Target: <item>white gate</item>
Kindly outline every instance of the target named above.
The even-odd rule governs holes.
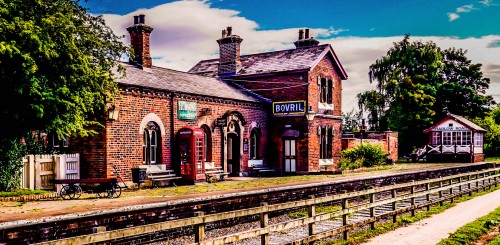
[[[23,158],[23,162],[21,184],[21,188],[36,189],[45,189],[49,190],[54,189],[59,190],[61,185],[58,185],[56,189],[53,180],[56,179],[78,179],[80,176],[80,167],[79,154],[62,154],[58,155],[28,155]]]

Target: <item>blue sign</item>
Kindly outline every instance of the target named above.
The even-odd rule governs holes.
[[[306,110],[305,101],[287,101],[283,102],[273,102],[273,114],[277,115],[296,114],[305,114]]]

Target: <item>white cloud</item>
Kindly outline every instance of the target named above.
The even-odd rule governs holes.
[[[493,1],[494,0],[481,0],[483,1],[479,1],[479,3],[483,4],[483,5],[488,7],[491,6],[498,6],[498,4],[494,4]]]
[[[242,53],[246,54],[294,48],[293,43],[298,38],[298,29],[304,26],[288,29],[260,31],[256,22],[240,16],[238,11],[212,8],[207,1],[182,1],[160,5],[150,9],[141,9],[123,16],[117,15],[103,15],[107,23],[117,34],[126,36],[125,43],[129,44],[129,35],[124,28],[132,24],[134,15],[145,14],[147,24],[151,25],[154,29],[151,35],[151,53],[154,58],[153,64],[183,71],[187,71],[199,61],[205,59],[218,58],[218,46],[216,41],[221,35],[221,30],[228,26],[233,26],[233,33],[241,36],[244,40],[241,47]],[[371,89],[375,88],[375,84],[370,84],[368,78],[368,67],[377,59],[381,58],[394,43],[403,39],[402,35],[392,37],[377,37],[373,38],[347,37],[322,39],[320,43],[330,43],[341,61],[350,78],[343,82],[343,111],[347,111],[357,106],[356,94]],[[411,40],[433,41],[442,48],[455,47],[469,50],[467,55],[474,63],[482,63],[485,76],[491,78],[491,87],[487,92],[495,97],[500,103],[500,59],[500,48],[490,44],[500,42],[500,35],[477,38],[460,39],[449,37],[411,37]],[[311,35],[318,37],[328,37],[344,30],[330,28],[326,29],[310,29]]]
[[[447,13],[450,23],[451,22],[459,18],[461,17],[457,14],[455,13]]]
[[[468,4],[470,5],[465,5],[457,8],[456,11],[456,12],[461,13],[465,13],[470,12],[474,10],[478,10],[475,8],[474,8],[473,4]]]

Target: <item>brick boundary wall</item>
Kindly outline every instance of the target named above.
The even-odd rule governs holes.
[[[479,164],[471,164],[463,166],[432,170],[417,171],[366,178],[357,178],[347,181],[335,181],[265,189],[245,192],[177,200],[159,203],[132,206],[109,210],[44,218],[39,220],[30,220],[0,223],[0,244],[27,244],[93,233],[97,232],[98,228],[104,226],[109,231],[129,227],[183,218],[193,217],[195,211],[202,211],[209,214],[260,206],[261,201],[273,204],[305,199],[312,195],[319,197],[358,190],[368,187],[378,187],[407,182],[447,176],[455,174],[486,169],[495,165],[491,163],[483,163]],[[192,234],[192,228],[180,228],[149,234],[141,234],[137,236],[113,241],[109,244],[120,244],[132,242],[138,244],[164,240],[186,235]],[[255,220],[257,217],[245,217],[241,219],[233,219],[211,224],[205,228],[207,230]]]

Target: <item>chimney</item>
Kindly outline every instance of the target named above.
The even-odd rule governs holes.
[[[295,48],[300,48],[309,47],[318,46],[319,42],[320,41],[318,41],[312,37],[309,37],[309,30],[307,27],[305,30],[305,37],[304,39],[303,36],[304,31],[301,29],[299,29],[299,38],[298,40],[294,42],[294,45],[297,47]]]
[[[240,45],[243,40],[237,35],[232,35],[232,27],[228,26],[225,30],[222,31],[222,38],[217,40],[219,45],[220,57],[219,61],[218,72],[219,76],[227,76],[236,75],[241,68],[240,51]]]
[[[130,34],[131,44],[134,51],[134,57],[130,57],[129,63],[138,65],[143,68],[152,68],[152,61],[150,53],[150,35],[153,30],[151,26],[145,24],[145,15],[141,15],[137,16],[134,16],[134,24],[126,28]]]

